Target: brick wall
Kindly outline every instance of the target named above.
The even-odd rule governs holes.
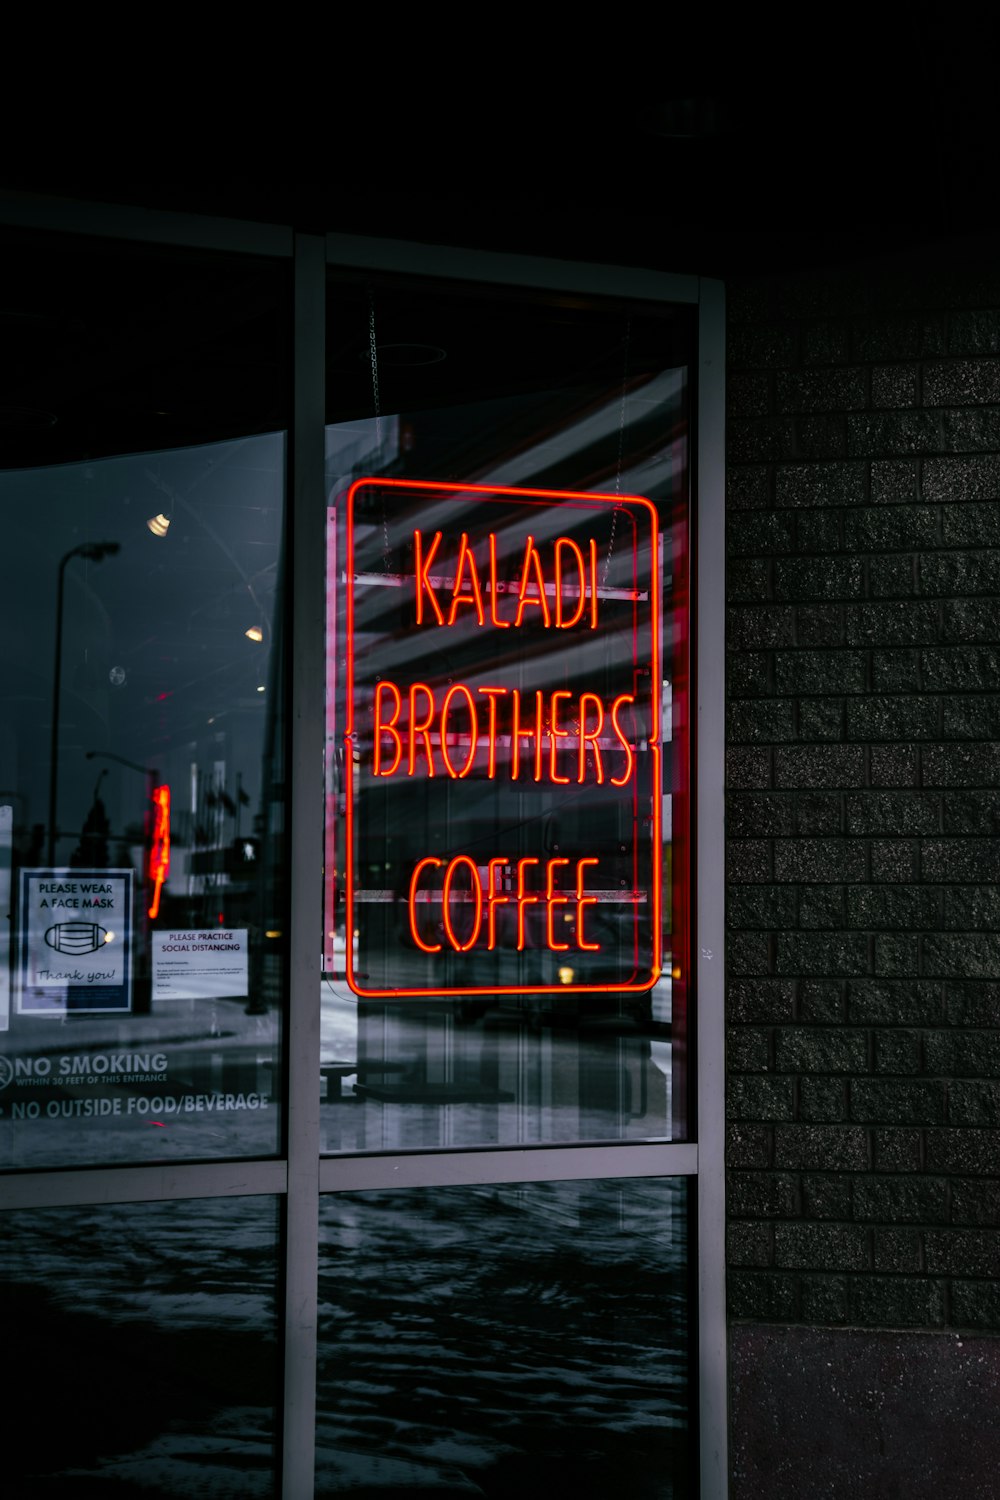
[[[1000,426],[1000,270],[985,266],[902,265],[729,287],[728,712],[728,950],[729,1300],[733,1320],[864,1327],[1000,1331]]]

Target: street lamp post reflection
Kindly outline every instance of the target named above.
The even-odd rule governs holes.
[[[65,572],[68,563],[75,557],[82,557],[90,561],[99,562],[119,551],[120,543],[112,541],[82,543],[65,554],[59,562],[56,605],[52,711],[51,720],[50,774],[48,820],[48,844],[47,855],[49,867],[54,867],[57,835],[57,801],[62,642],[63,601]]]
[[[148,857],[156,833],[150,828],[151,809],[163,800],[157,797],[160,774],[158,768],[144,766],[114,752],[92,749],[85,752],[88,761],[96,757],[109,760],[134,771],[147,778],[147,793],[146,824],[144,838],[145,850]],[[158,893],[154,900],[156,908],[148,913],[151,918],[158,913]],[[169,789],[159,789],[166,790],[167,806],[169,808]],[[149,874],[151,882],[155,879],[151,870]],[[169,809],[166,817],[169,825]]]

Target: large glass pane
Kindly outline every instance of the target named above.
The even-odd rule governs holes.
[[[326,913],[323,1004],[324,1148],[331,1152],[684,1136],[687,945],[687,326],[671,311],[422,288],[336,288],[330,387],[340,420],[328,426],[328,739]]]
[[[88,1500],[205,1496],[261,1498],[275,1496],[278,1370],[276,1305],[278,1216],[274,1199],[222,1199],[16,1212],[0,1217],[0,1274],[6,1380],[3,1456],[5,1492],[21,1500],[70,1495]]]
[[[276,270],[247,262],[0,241],[7,271],[20,270],[18,313],[0,311],[16,335],[4,348],[0,402],[18,387],[22,405],[0,409],[0,502],[6,541],[0,553],[4,710],[0,727],[0,1169],[272,1153],[280,1147],[279,1091],[284,867],[280,568],[283,536],[285,436],[259,428],[282,419],[275,355],[283,282]],[[212,431],[231,433],[243,421],[244,435],[203,442]]]
[[[635,1500],[679,1500],[690,1495],[686,1183],[674,1180],[627,1180],[348,1194],[322,1201],[317,1496],[477,1495],[530,1497],[627,1495]]]

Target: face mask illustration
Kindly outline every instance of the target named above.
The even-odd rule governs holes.
[[[45,932],[45,941],[48,946],[62,954],[78,956],[96,952],[109,940],[110,936],[107,931],[97,924],[77,921],[57,923]]]

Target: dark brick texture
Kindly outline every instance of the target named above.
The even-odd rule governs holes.
[[[867,1284],[875,1294],[884,1286],[899,1327],[892,1332],[829,1327],[864,1316],[864,1304],[852,1291],[863,1279],[822,1271],[802,1278],[802,1300],[815,1327],[774,1327],[782,1306],[782,1285],[767,1281],[767,1304],[774,1309],[770,1326],[740,1326],[731,1334],[732,1446],[731,1500],[899,1500],[992,1500],[997,1492],[996,1392],[1000,1381],[1000,1339],[976,1332],[926,1331],[912,1325],[932,1319],[946,1277],[907,1275],[909,1240],[898,1235],[888,1252],[894,1274],[871,1277]],[[991,1300],[974,1290],[968,1305],[972,1317]],[[955,1282],[956,1297],[965,1297],[966,1282]]]
[[[1000,305],[962,272],[913,274],[902,306],[893,274],[870,271],[732,288],[729,339],[727,862],[730,1315],[739,1321],[1000,1333],[1000,588]]]

